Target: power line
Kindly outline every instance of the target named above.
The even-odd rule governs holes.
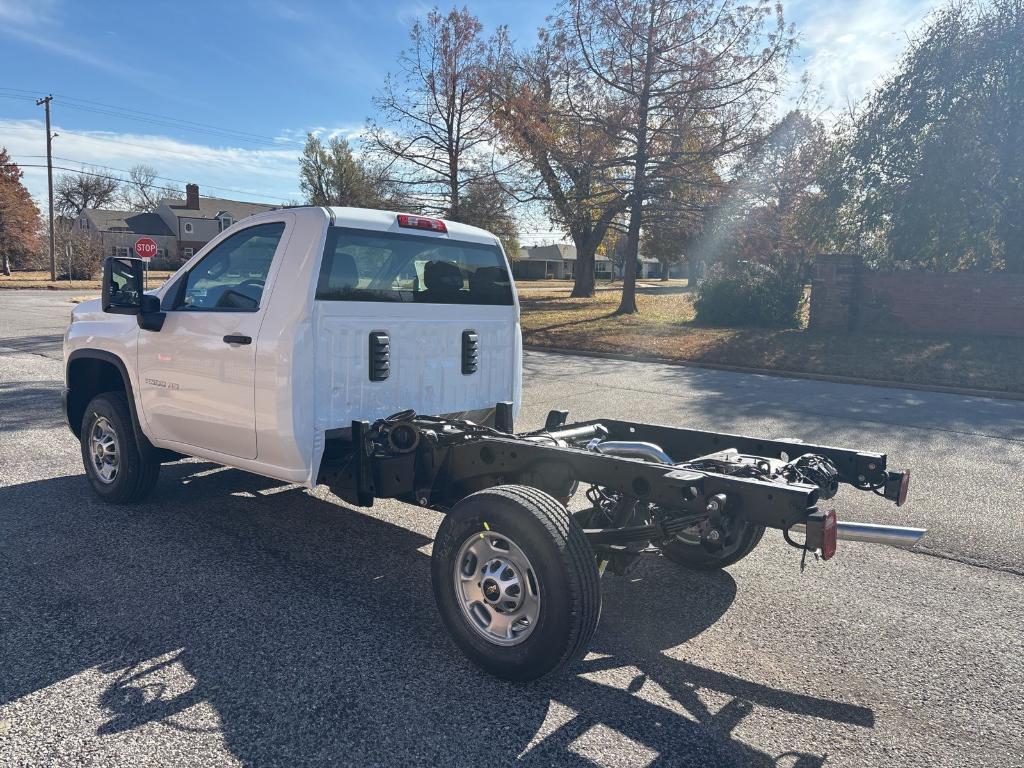
[[[66,162],[78,163],[84,169],[78,172],[84,172],[85,167],[99,168],[107,171],[111,171],[130,175],[132,171],[100,164],[65,157],[53,156],[54,159]],[[227,188],[215,185],[206,185],[200,183],[200,186],[240,194],[260,196],[269,199],[279,200],[285,198],[269,195],[262,195],[242,190]],[[181,184],[198,183],[167,177],[165,177],[154,174],[153,179]],[[18,157],[35,158],[40,158],[45,156],[19,154]]]
[[[107,104],[56,93],[63,106],[73,109],[156,125],[245,142],[277,147],[283,144],[289,144],[299,147],[303,146],[304,142],[284,137],[274,137],[233,129],[225,128],[201,122],[172,117],[121,106]],[[0,96],[15,99],[30,99],[35,92],[22,89],[0,87],[0,91],[7,91],[13,93],[0,93]]]
[[[10,94],[0,93],[0,98],[6,98],[18,100],[31,101],[36,101],[32,96],[23,96]]]
[[[62,129],[65,136],[73,136],[80,139],[117,144],[128,147],[166,154],[171,154],[195,160],[204,159],[195,153],[162,147],[158,148],[129,142],[104,136],[99,136],[66,129]],[[287,147],[265,145],[261,147],[243,148],[243,151],[253,152],[258,151],[262,148],[268,150],[274,148],[281,150],[288,150],[293,148]],[[29,97],[23,97],[28,101],[35,101]],[[0,94],[0,97],[16,98]],[[69,106],[64,102],[60,102],[64,106]]]
[[[216,186],[200,184],[201,188],[208,188],[282,202],[286,200],[286,196],[275,196]],[[122,177],[109,175],[85,170],[84,167],[79,169],[54,165],[53,169],[121,182],[127,181]],[[46,164],[18,163],[7,163],[2,165],[24,168],[46,168]],[[159,176],[154,176],[155,179],[177,183],[191,183]],[[93,165],[93,167],[124,173],[130,172],[99,165]],[[90,165],[81,161],[64,158],[55,158],[70,162],[80,163],[84,166]],[[19,157],[45,157],[39,156],[19,155]]]

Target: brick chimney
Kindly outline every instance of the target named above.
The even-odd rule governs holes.
[[[193,210],[200,210],[199,195],[199,186],[194,183],[190,183],[185,186],[186,196],[186,201],[185,208]]]

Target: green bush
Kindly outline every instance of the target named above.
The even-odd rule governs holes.
[[[727,270],[721,265],[715,265],[697,285],[694,304],[697,322],[707,325],[738,327],[748,326],[782,328],[799,327],[805,299],[803,281],[796,272],[780,272],[764,265],[752,262],[741,262]]]

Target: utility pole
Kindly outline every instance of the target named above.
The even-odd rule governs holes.
[[[54,233],[54,212],[53,189],[52,158],[52,140],[50,112],[50,104],[53,99],[52,95],[36,100],[37,106],[44,106],[45,110],[46,143],[47,159],[48,189],[49,244],[49,249],[51,281],[56,281],[56,267]]]

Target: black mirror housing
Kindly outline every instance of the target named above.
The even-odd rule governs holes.
[[[139,327],[144,330],[157,332],[161,330],[167,315],[161,311],[160,300],[157,296],[147,294],[143,294],[141,302],[140,312],[137,316],[137,322]]]
[[[104,262],[102,284],[102,311],[109,313],[138,315],[141,311],[144,294],[144,265],[141,259],[109,257]]]

